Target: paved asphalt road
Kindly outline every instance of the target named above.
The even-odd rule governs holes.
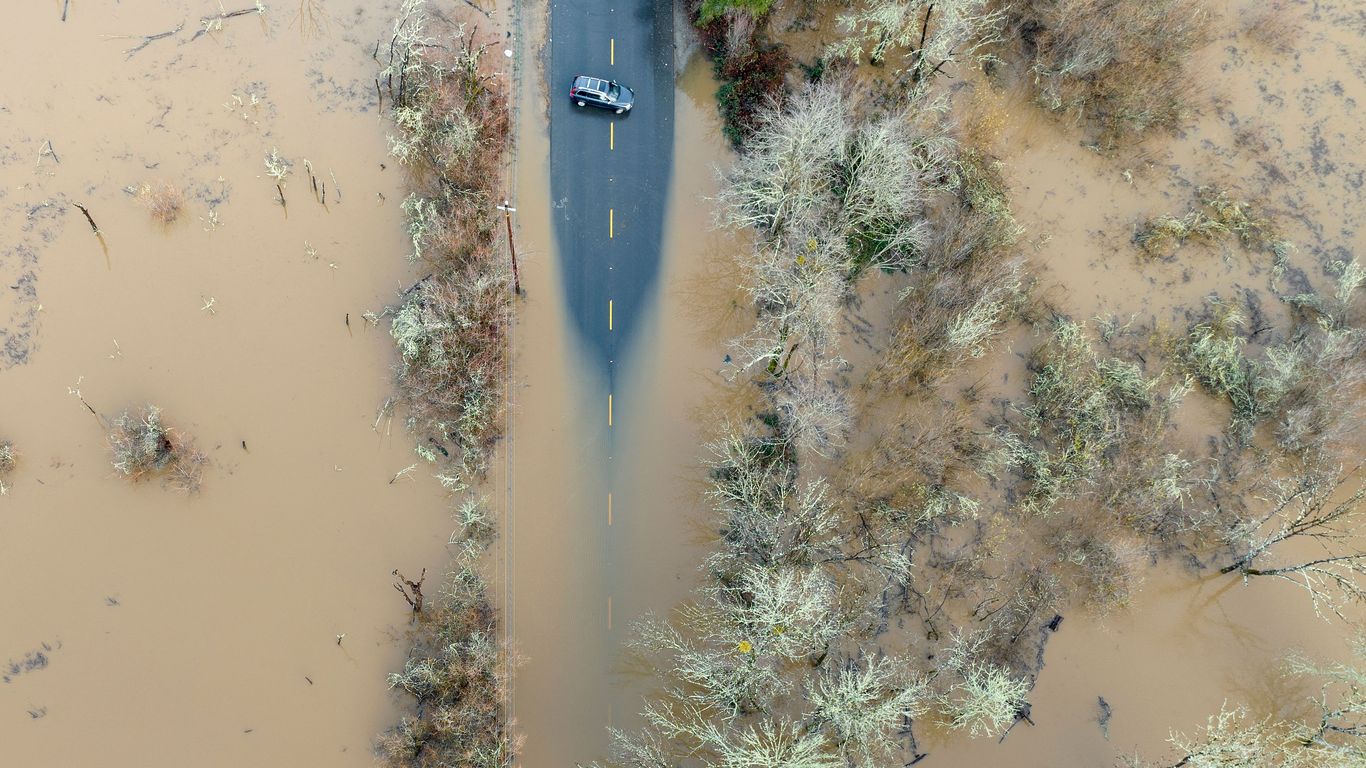
[[[664,219],[673,155],[674,71],[673,9],[670,0],[557,0],[551,4],[549,80],[550,100],[550,169],[555,235],[571,319],[596,367],[612,382],[659,274]],[[613,79],[635,90],[634,110],[623,115],[591,107],[578,108],[569,100],[568,89],[575,74]]]

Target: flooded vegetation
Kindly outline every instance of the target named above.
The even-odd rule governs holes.
[[[414,646],[400,672],[390,675],[390,686],[412,696],[416,710],[380,739],[379,749],[387,766],[510,766],[515,751],[507,710],[509,661],[499,616],[481,562],[496,532],[486,503],[469,489],[487,476],[489,454],[501,431],[511,287],[498,235],[501,168],[510,135],[506,85],[489,68],[488,46],[463,28],[428,14],[423,0],[405,0],[393,25],[386,68],[380,73],[387,90],[397,134],[389,137],[390,153],[406,167],[415,190],[403,202],[413,249],[409,259],[432,271],[401,294],[399,307],[385,310],[399,355],[397,397],[418,456],[437,470],[437,478],[461,501],[456,514],[458,528],[450,540],[456,559],[430,599],[424,592],[426,568],[414,582],[395,569],[395,586],[412,609]]]
[[[705,0],[649,10],[678,13],[674,163],[662,264],[612,375],[592,367],[553,247],[546,99],[562,97],[541,67],[550,4],[304,2],[283,7],[45,5],[18,11],[13,88],[2,97],[0,327],[7,408],[0,416],[0,744],[17,765],[163,765],[193,754],[208,765],[633,766],[1149,765],[1319,767],[1361,764],[1366,669],[1359,637],[1366,593],[1361,422],[1366,360],[1359,104],[1366,98],[1366,30],[1354,3],[1229,0],[916,0],[836,3]],[[57,72],[34,63],[53,56],[83,65]],[[633,135],[613,124],[606,152]]]
[[[1067,762],[1025,730],[1065,740],[1088,724],[1043,717],[1055,700],[1046,679],[1074,675],[1053,644],[1076,624],[1103,625],[1147,608],[1144,588],[1240,577],[1247,590],[1272,590],[1267,574],[1297,587],[1303,604],[1291,609],[1294,592],[1261,593],[1296,638],[1269,637],[1228,598],[1215,601],[1227,622],[1181,650],[1213,666],[1242,667],[1255,678],[1290,663],[1305,685],[1340,684],[1357,673],[1349,660],[1325,678],[1291,652],[1315,644],[1342,658],[1360,610],[1359,435],[1363,330],[1352,225],[1332,255],[1306,253],[1266,201],[1237,198],[1257,180],[1161,178],[1155,153],[1211,152],[1178,135],[1201,122],[1212,40],[1266,36],[1261,11],[1190,3],[862,3],[831,11],[813,4],[705,4],[688,8],[720,79],[719,116],[739,150],[715,199],[720,227],[751,233],[752,247],[731,248],[753,317],[727,342],[729,376],[755,392],[751,413],[713,426],[702,506],[716,538],[693,596],[674,611],[639,623],[635,650],[662,680],[636,732],[617,732],[615,757],[623,765],[881,765],[926,760]],[[1187,723],[1159,722],[1165,711],[1130,712],[1127,729],[1188,728],[1153,764],[1346,765],[1361,751],[1354,730],[1323,726],[1353,709],[1349,683],[1310,714],[1283,702],[1217,706]],[[1015,162],[1048,131],[1046,162],[1135,186],[1138,178],[1169,197],[1114,196],[1129,212],[1078,235],[1086,248],[1072,254],[1050,243],[1049,221],[1021,213]],[[1203,295],[1137,291],[1098,310],[1050,278],[1050,267],[1152,284],[1153,261],[1193,265]],[[772,100],[737,119],[735,71],[756,54],[801,63],[765,90]],[[1119,763],[1125,754],[1162,754],[1159,737],[1121,748],[1093,744],[1083,760]],[[1110,739],[1122,688],[1090,697],[1103,740]],[[1228,696],[1227,683],[1200,674],[1184,686]],[[1154,215],[1151,201],[1195,199],[1188,210]],[[1146,652],[1156,664],[1176,649],[1158,640]],[[972,738],[1001,744],[995,757],[967,745]],[[1027,181],[1057,197],[1053,173]],[[1249,562],[1282,546],[1265,571]],[[1099,265],[1074,260],[1100,248]]]

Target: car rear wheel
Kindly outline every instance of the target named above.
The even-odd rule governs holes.
[[[583,107],[587,104],[583,101],[577,101],[576,103],[578,107]]]
[[[621,108],[619,108],[615,110],[616,115],[617,114],[622,114],[625,110]]]

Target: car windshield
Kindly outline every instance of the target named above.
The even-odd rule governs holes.
[[[607,98],[613,101],[617,100],[620,95],[620,86],[614,82],[608,85]]]

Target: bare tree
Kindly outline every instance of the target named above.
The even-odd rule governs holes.
[[[1241,707],[1230,708],[1225,704],[1217,715],[1210,717],[1202,733],[1193,737],[1174,732],[1168,741],[1181,756],[1175,763],[1149,763],[1136,760],[1129,760],[1131,768],[1154,767],[1166,764],[1172,768],[1280,768],[1310,768],[1300,759],[1305,756],[1291,750],[1279,725],[1269,720],[1250,721],[1247,711]]]
[[[850,659],[838,668],[830,669],[809,685],[807,694],[812,710],[808,717],[813,724],[826,730],[832,740],[846,755],[852,764],[870,768],[887,764],[888,758],[896,753],[900,746],[896,737],[906,719],[922,716],[928,709],[930,695],[927,679],[912,674],[909,660],[884,656],[871,659]]]
[[[1295,477],[1275,483],[1277,493],[1265,514],[1244,520],[1227,534],[1228,541],[1235,549],[1235,561],[1221,569],[1221,573],[1238,573],[1246,580],[1256,577],[1273,577],[1287,580],[1305,589],[1319,615],[1326,609],[1342,619],[1345,602],[1366,601],[1366,588],[1361,581],[1366,575],[1366,553],[1359,551],[1357,535],[1363,522],[1359,505],[1366,494],[1366,485],[1359,485],[1355,491],[1335,502],[1349,476],[1340,469],[1323,469],[1312,467]],[[1260,564],[1286,548],[1282,544],[1292,540],[1312,542],[1322,548],[1318,556],[1300,557],[1283,564]]]
[[[724,176],[717,220],[722,227],[752,228],[757,235],[753,249],[739,258],[747,274],[743,284],[757,312],[754,326],[731,343],[736,372],[765,375],[770,395],[801,447],[825,454],[841,445],[848,428],[848,408],[831,379],[845,366],[837,353],[838,325],[853,279],[868,269],[901,269],[918,261],[930,238],[923,216],[927,200],[950,168],[952,143],[945,134],[940,113],[932,108],[861,118],[847,82],[831,80],[809,85],[783,109],[773,105],[759,114],[758,128],[734,168]]]
[[[1294,654],[1287,660],[1289,672],[1296,676],[1316,678],[1322,682],[1319,694],[1313,701],[1319,715],[1318,722],[1310,724],[1296,722],[1291,724],[1291,731],[1297,743],[1322,756],[1331,764],[1352,765],[1366,764],[1366,669],[1361,665],[1366,659],[1366,639],[1359,636],[1353,641],[1354,663],[1322,664]]]
[[[940,712],[947,717],[952,728],[966,730],[973,737],[982,736],[993,737],[1001,734],[1027,711],[1027,695],[1033,684],[1027,679],[1015,676],[1002,666],[981,657],[987,638],[984,633],[960,633],[946,651],[940,663],[940,674],[952,681],[938,699]]]
[[[903,82],[912,96],[923,92],[929,83],[951,63],[970,64],[980,59],[989,45],[999,40],[1005,14],[986,0],[865,0],[855,4],[853,12],[839,16],[839,24],[846,37],[830,45],[830,54],[859,61],[865,54],[874,65],[889,64],[899,81]]]

